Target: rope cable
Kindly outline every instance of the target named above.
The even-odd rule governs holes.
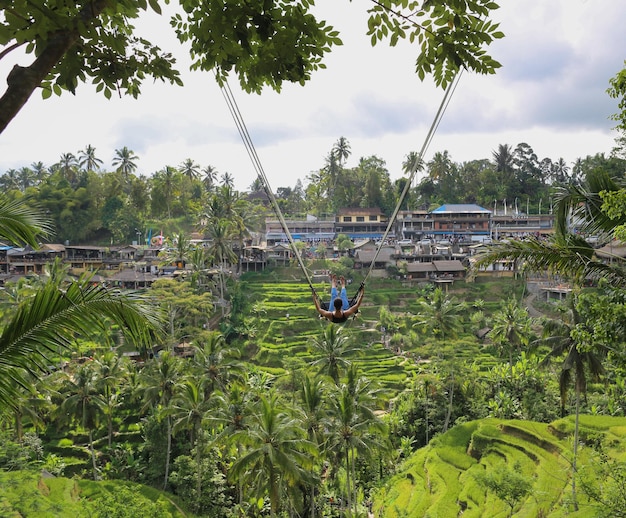
[[[265,172],[238,106],[233,94],[228,83],[226,82],[221,86],[221,90],[229,110],[234,120],[247,152],[252,162],[254,168],[272,205],[299,265],[305,276],[308,284],[312,291],[315,293],[311,278],[306,267],[281,211],[277,201],[270,187],[269,181]]]
[[[457,73],[448,86],[446,90],[422,147],[418,154],[416,155],[410,168],[410,174],[386,228],[386,229],[379,243],[362,284],[364,285],[374,267],[375,263],[401,208],[413,182],[414,177],[422,162],[422,159],[431,142],[447,108],[460,79],[460,73]]]
[[[220,88],[254,168],[272,205],[299,265],[305,276],[310,289],[316,294],[311,278],[282,213],[274,194],[270,188],[270,184],[238,106],[228,82],[224,82]],[[459,82],[461,73],[458,72],[448,86],[420,151],[415,157],[410,168],[410,174],[382,237],[359,289],[363,288],[375,265],[376,261],[410,189],[415,175],[420,167],[422,159],[436,132]]]

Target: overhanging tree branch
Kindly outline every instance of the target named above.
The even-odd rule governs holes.
[[[64,56],[66,52],[74,46],[80,38],[79,24],[88,25],[99,16],[108,4],[107,0],[94,0],[83,7],[71,28],[52,33],[40,54],[30,66],[26,67],[15,65],[7,77],[7,89],[0,99],[0,134],[4,130],[29,99],[32,94]]]

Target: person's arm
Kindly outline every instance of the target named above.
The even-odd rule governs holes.
[[[346,316],[350,316],[358,312],[359,307],[362,301],[364,294],[364,288],[361,288],[355,304],[348,309],[342,313]]]
[[[332,313],[321,308],[318,296],[314,291],[312,294],[315,306],[318,313],[326,318],[330,318],[332,317]]]

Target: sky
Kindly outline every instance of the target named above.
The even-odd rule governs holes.
[[[610,78],[623,68],[626,57],[626,2],[622,0],[502,0],[494,16],[506,36],[489,47],[491,55],[502,64],[496,75],[482,76],[464,72],[424,158],[428,161],[435,152],[447,150],[453,162],[489,159],[500,144],[529,143],[539,158],[563,159],[570,165],[578,158],[597,153],[610,153],[617,135],[609,116],[617,111],[617,102],[606,94]],[[327,69],[317,71],[307,86],[286,85],[280,94],[267,90],[260,95],[242,93],[234,79],[230,84],[272,190],[293,185],[323,167],[334,142],[344,136],[352,148],[346,167],[356,166],[360,158],[374,155],[384,160],[392,180],[402,177],[402,162],[410,151],[420,151],[444,93],[428,79],[421,83],[414,71],[417,47],[404,42],[393,48],[381,43],[372,49],[367,33],[367,0],[316,0],[320,16],[340,31],[344,46],[336,47],[325,59]],[[189,157],[202,167],[210,165],[234,176],[236,189],[246,190],[257,176],[212,73],[188,72],[189,57],[170,31],[167,17],[152,15],[136,23],[139,32],[177,56],[185,87],[147,81],[138,99],[114,97],[108,101],[90,85],[79,85],[76,95],[66,94],[43,101],[37,91],[0,137],[0,173],[40,161],[49,166],[57,162],[64,152],[77,154],[91,144],[107,170],[116,151],[126,145],[139,157],[137,174],[150,175],[166,166],[178,166]],[[0,85],[14,63],[29,64],[28,59],[12,53],[0,61]]]

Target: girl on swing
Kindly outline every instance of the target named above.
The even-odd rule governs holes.
[[[341,286],[341,290],[338,297],[337,286],[337,278],[334,274],[331,278],[331,293],[329,306],[329,310],[322,308],[319,299],[314,291],[313,296],[316,309],[320,315],[334,323],[342,323],[347,321],[349,317],[357,313],[364,294],[364,288],[362,285],[355,302],[351,307],[347,295],[345,277],[340,277]]]

